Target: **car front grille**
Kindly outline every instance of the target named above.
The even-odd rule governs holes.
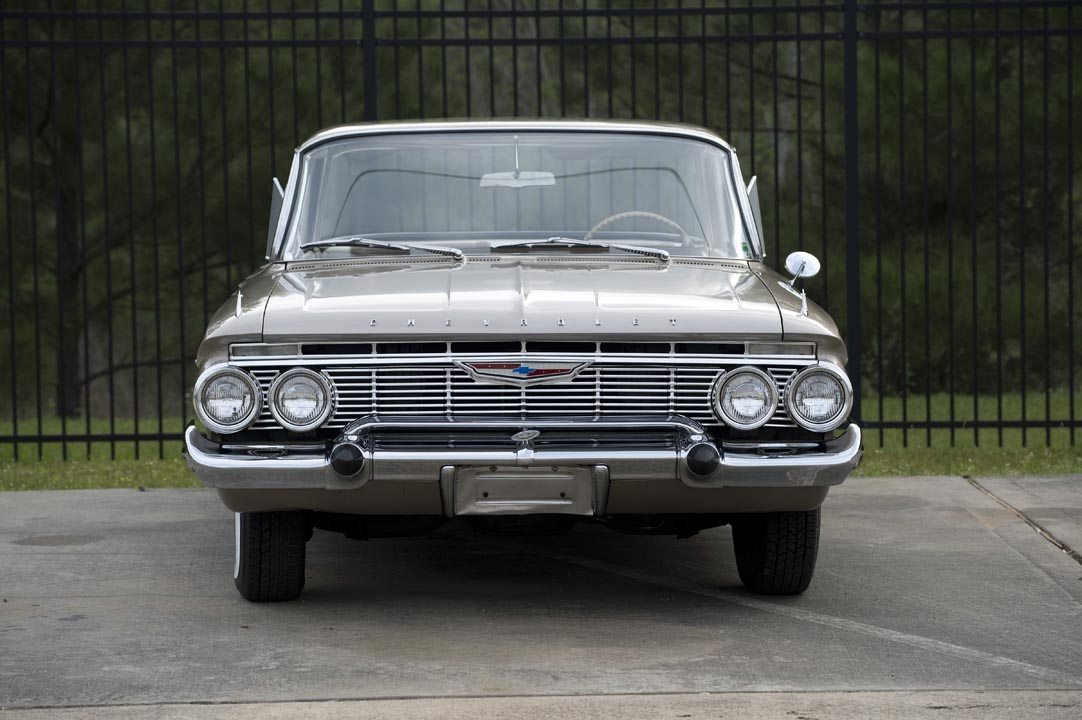
[[[719,424],[712,408],[712,390],[719,375],[732,365],[663,366],[596,362],[571,379],[526,387],[480,382],[454,364],[356,366],[333,365],[320,368],[335,384],[336,410],[324,428],[340,428],[355,419],[369,415],[390,416],[489,416],[530,418],[573,415],[588,417],[657,414],[681,414],[709,425]],[[796,427],[785,409],[785,386],[798,366],[762,366],[776,382],[780,403],[767,427]],[[265,396],[280,369],[262,366],[248,368],[263,387]],[[253,429],[262,430],[281,429],[265,405]]]

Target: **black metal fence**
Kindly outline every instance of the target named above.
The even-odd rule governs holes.
[[[20,459],[172,455],[188,417],[193,355],[209,314],[261,260],[270,177],[286,174],[293,145],[322,126],[349,121],[420,117],[555,116],[646,118],[684,121],[712,127],[738,147],[745,169],[760,177],[770,263],[799,247],[819,254],[825,270],[807,289],[835,315],[850,345],[860,415],[871,443],[1073,445],[1079,425],[1076,271],[1080,166],[1076,157],[1082,8],[1068,1],[842,2],[683,0],[640,2],[605,0],[361,0],[166,2],[53,0],[0,7],[0,75],[2,170],[0,293],[0,458]]]

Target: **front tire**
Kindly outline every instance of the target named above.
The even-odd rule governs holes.
[[[732,530],[739,577],[744,585],[753,592],[770,595],[795,595],[804,592],[811,582],[816,561],[820,531],[820,509],[809,511],[767,513],[751,516],[733,523]]]
[[[247,600],[254,602],[272,602],[293,600],[301,594],[305,579],[305,546],[312,529],[310,514],[303,511],[282,512],[253,512],[235,513],[235,550],[234,581],[239,592]]]

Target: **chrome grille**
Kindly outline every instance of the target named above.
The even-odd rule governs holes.
[[[559,415],[599,416],[609,415],[680,414],[707,424],[719,424],[712,410],[711,391],[719,374],[728,367],[696,366],[659,366],[607,363],[601,361],[583,370],[573,380],[525,387],[478,382],[465,371],[454,365],[395,365],[364,367],[330,366],[321,368],[334,383],[337,401],[335,413],[324,427],[341,428],[354,419],[373,414],[384,416],[431,416],[450,417],[472,415],[536,417]],[[778,387],[779,407],[767,427],[796,427],[786,411],[785,385],[798,367],[766,367]],[[279,369],[254,366],[251,370],[266,394]],[[253,429],[280,429],[265,405]]]

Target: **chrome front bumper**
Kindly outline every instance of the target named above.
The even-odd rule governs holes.
[[[439,481],[453,471],[470,468],[519,469],[528,474],[536,470],[581,467],[599,469],[612,481],[680,480],[687,486],[705,488],[736,487],[769,488],[827,486],[842,483],[861,458],[861,428],[850,424],[840,436],[824,444],[770,443],[721,447],[698,422],[680,415],[662,416],[606,418],[559,418],[539,420],[476,418],[465,421],[436,418],[362,418],[348,425],[334,443],[318,445],[268,444],[236,446],[211,442],[192,425],[185,433],[185,452],[190,468],[209,487],[235,489],[355,489],[372,480]],[[347,444],[363,456],[363,464],[353,477],[343,477],[331,467],[332,452]],[[689,453],[696,448],[712,462],[712,471],[699,475],[689,467]]]

